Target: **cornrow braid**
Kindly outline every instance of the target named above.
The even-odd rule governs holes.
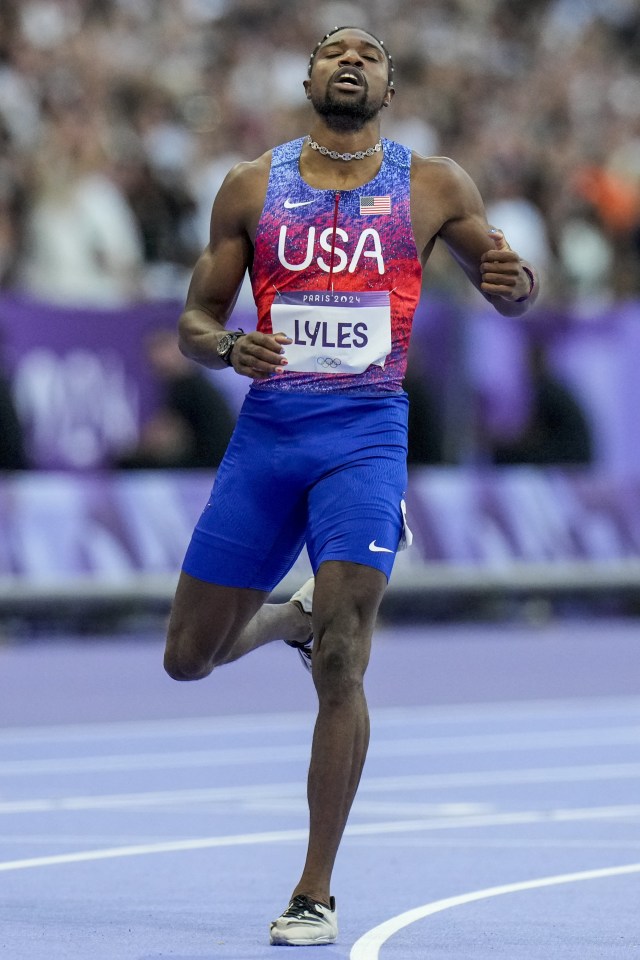
[[[381,46],[388,64],[388,83],[389,87],[393,87],[394,66],[392,56],[385,46],[384,42],[369,31],[356,26],[336,26],[322,37],[314,48],[311,54],[308,66],[308,76],[310,76],[316,55],[320,48],[330,36],[345,29],[355,29],[360,30],[370,36]]]

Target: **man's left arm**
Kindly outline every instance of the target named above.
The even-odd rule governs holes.
[[[500,229],[489,226],[480,194],[474,182],[464,170],[452,161],[448,161],[440,170],[438,182],[444,214],[444,221],[438,234],[474,285],[498,312],[506,316],[520,316],[530,308],[538,296],[539,282],[535,268],[512,250]]]

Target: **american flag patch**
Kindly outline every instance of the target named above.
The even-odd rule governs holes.
[[[387,215],[391,213],[391,196],[386,196],[360,197],[360,215]]]

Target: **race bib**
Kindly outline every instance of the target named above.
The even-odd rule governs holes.
[[[293,342],[285,347],[288,371],[336,374],[340,373],[355,374],[363,373],[372,363],[383,367],[391,349],[390,297],[388,291],[347,292],[313,291],[283,293],[276,297],[271,308],[272,329],[276,332],[283,331]]]

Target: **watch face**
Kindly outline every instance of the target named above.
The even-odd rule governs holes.
[[[235,332],[231,331],[223,335],[218,342],[217,349],[217,354],[226,364],[231,365],[231,355],[234,345],[242,334],[241,332]]]
[[[224,356],[229,350],[234,343],[235,339],[231,334],[225,334],[220,340],[217,347],[217,351],[220,356]]]

